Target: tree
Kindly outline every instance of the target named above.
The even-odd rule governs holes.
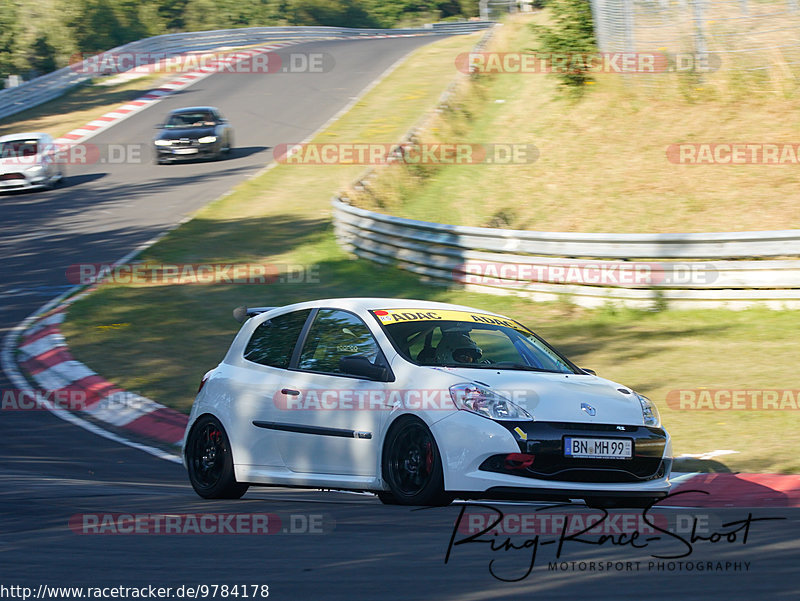
[[[21,71],[20,66],[20,58],[18,54],[22,29],[20,25],[20,0],[0,0],[0,77],[5,78],[12,74],[17,74]]]
[[[287,17],[291,25],[312,25],[363,28],[379,27],[380,25],[376,17],[369,13],[364,3],[360,0],[291,0],[287,6]]]
[[[554,19],[554,26],[550,27],[532,25],[534,31],[538,34],[540,42],[537,52],[565,55],[576,54],[592,54],[597,52],[590,0],[549,0],[547,4]],[[571,87],[574,91],[581,92],[586,82],[590,80],[587,64],[582,66],[577,61],[571,65],[569,71],[557,74],[564,85]]]
[[[186,31],[200,31],[227,28],[228,25],[222,17],[215,2],[211,0],[189,0],[183,12],[183,17],[184,27]]]

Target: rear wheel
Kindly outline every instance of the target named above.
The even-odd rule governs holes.
[[[415,418],[405,418],[392,427],[387,437],[382,460],[382,475],[391,490],[378,493],[382,502],[389,504],[447,506],[452,500],[452,496],[445,493],[442,463],[438,448],[431,432],[423,422]]]
[[[236,482],[229,440],[224,429],[215,417],[208,415],[198,419],[190,432],[186,446],[186,457],[190,481],[197,494],[204,498],[238,499],[248,490],[248,485]]]

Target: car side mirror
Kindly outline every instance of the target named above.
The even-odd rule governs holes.
[[[341,358],[339,364],[340,370],[345,374],[364,377],[377,381],[382,381],[384,382],[389,380],[389,372],[387,367],[373,364],[365,356],[359,355],[352,355]]]
[[[594,370],[586,368],[579,368],[585,373],[591,375],[596,376],[596,372]]]

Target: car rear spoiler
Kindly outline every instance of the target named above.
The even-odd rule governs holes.
[[[233,311],[233,315],[237,322],[242,323],[246,322],[250,318],[262,313],[272,310],[277,307],[259,307],[249,308],[244,305],[236,307]]]

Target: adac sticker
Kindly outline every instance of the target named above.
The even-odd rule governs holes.
[[[390,309],[386,310],[373,310],[372,313],[385,325],[403,322],[426,321],[442,320],[481,324],[498,325],[526,332],[528,331],[518,323],[509,319],[487,314],[455,310],[413,309]]]

